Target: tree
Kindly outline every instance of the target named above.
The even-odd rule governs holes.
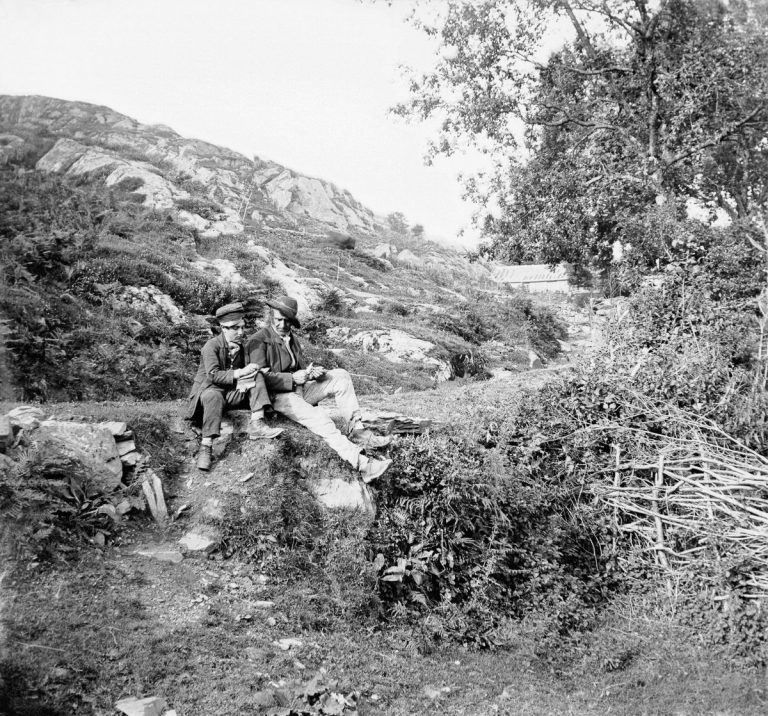
[[[411,227],[411,233],[414,238],[421,239],[424,237],[425,230],[422,224],[416,224]]]
[[[711,0],[448,0],[440,23],[417,22],[426,32],[441,37],[443,56],[431,73],[412,80],[410,101],[395,108],[401,114],[421,117],[442,116],[442,131],[432,144],[431,152],[449,154],[466,139],[493,155],[496,171],[468,179],[468,192],[479,205],[499,205],[485,216],[486,253],[518,260],[568,261],[580,265],[609,263],[614,240],[627,244],[648,264],[664,256],[671,239],[668,229],[683,216],[690,200],[750,222],[765,221],[768,206],[766,180],[768,160],[768,42],[765,5],[736,0],[726,4]],[[544,59],[542,46],[564,26],[570,29],[570,39]]]
[[[408,230],[408,223],[403,213],[399,212],[394,212],[387,215],[387,221],[391,230],[398,234],[403,235],[407,234]]]

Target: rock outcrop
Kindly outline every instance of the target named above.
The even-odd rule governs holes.
[[[0,96],[0,162],[22,151],[27,143],[39,142],[39,137],[52,135],[56,138],[38,162],[38,169],[75,176],[103,173],[105,182],[112,187],[128,179],[139,185],[132,192],[144,197],[144,204],[161,208],[179,207],[183,220],[206,236],[242,233],[246,219],[268,225],[289,226],[304,222],[323,224],[333,229],[373,233],[377,226],[376,216],[348,192],[327,181],[302,175],[273,162],[248,158],[234,151],[199,140],[185,138],[163,125],[146,125],[106,107],[39,96]],[[195,210],[194,202],[183,203],[201,192],[219,207],[218,217],[205,216]]]
[[[446,362],[429,354],[436,347],[434,343],[414,337],[403,331],[396,329],[382,329],[353,332],[347,327],[337,327],[329,329],[326,333],[331,340],[337,341],[344,345],[360,349],[363,353],[376,352],[393,363],[414,362],[436,367],[435,380],[442,381],[450,379],[453,375],[451,366]]]

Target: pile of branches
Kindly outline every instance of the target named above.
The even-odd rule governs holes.
[[[594,481],[591,488],[594,495],[612,510],[617,541],[623,538],[652,556],[665,574],[670,593],[674,574],[684,572],[703,574],[717,564],[731,589],[738,589],[740,597],[757,599],[768,596],[768,460],[719,428],[715,423],[672,407],[646,404],[642,406],[647,428],[620,426],[611,427],[614,464],[602,470],[604,479]]]

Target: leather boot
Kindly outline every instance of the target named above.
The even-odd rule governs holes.
[[[197,468],[202,471],[207,471],[210,469],[212,460],[212,445],[201,445],[197,458]]]

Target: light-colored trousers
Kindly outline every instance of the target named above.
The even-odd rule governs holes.
[[[316,406],[322,399],[333,396],[343,417],[349,424],[360,417],[360,408],[349,373],[343,369],[333,369],[326,372],[322,379],[309,381],[292,392],[278,393],[273,396],[272,404],[274,409],[292,420],[301,424],[320,437],[344,460],[354,468],[358,468],[361,449],[341,433],[325,410]]]

